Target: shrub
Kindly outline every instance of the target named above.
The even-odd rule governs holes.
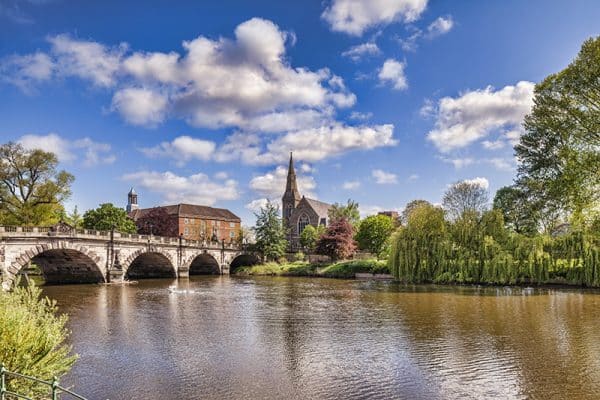
[[[50,380],[55,376],[59,377],[67,373],[75,362],[77,357],[71,354],[71,347],[65,344],[69,333],[65,326],[67,321],[67,315],[57,315],[56,303],[46,298],[42,298],[40,289],[32,285],[27,287],[15,287],[12,292],[0,292],[0,360],[8,370],[46,380]],[[29,396],[39,396],[48,394],[48,387],[21,379],[7,377],[7,385],[10,390]]]

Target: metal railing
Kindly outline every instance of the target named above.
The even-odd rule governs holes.
[[[54,377],[52,381],[48,381],[14,372],[9,371],[5,368],[4,364],[0,364],[0,400],[7,400],[13,398],[28,400],[36,400],[32,398],[12,391],[8,389],[6,381],[7,377],[17,378],[37,383],[41,385],[48,386],[50,398],[53,400],[59,400],[61,394],[66,394],[76,399],[83,400],[87,400],[86,398],[71,391],[59,385],[58,378]]]

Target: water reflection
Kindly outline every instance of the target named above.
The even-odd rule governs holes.
[[[128,399],[180,398],[185,399],[203,398],[268,399],[406,398],[415,399],[495,398],[596,399],[600,389],[600,294],[593,292],[507,288],[408,286],[391,283],[292,278],[233,278],[216,276],[177,281],[166,280],[144,281],[132,286],[56,286],[43,288],[49,296],[57,299],[62,311],[71,314],[72,343],[81,358],[66,382],[93,398]],[[170,284],[187,292],[169,293]]]

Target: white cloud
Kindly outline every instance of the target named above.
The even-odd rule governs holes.
[[[110,153],[111,147],[109,144],[96,142],[86,137],[86,138],[70,141],[55,133],[50,133],[46,135],[26,134],[19,139],[19,143],[26,149],[30,150],[35,149],[40,149],[45,151],[54,153],[61,162],[70,162],[78,159],[78,153],[83,151],[83,165],[89,167],[100,164],[112,164],[117,159],[114,155]]]
[[[502,158],[490,158],[484,160],[485,162],[490,164],[495,168],[498,170],[505,171],[510,171],[515,170],[516,166],[513,161],[515,160],[509,160]]]
[[[254,213],[258,213],[262,207],[263,208],[264,208],[269,200],[265,198],[259,198],[261,199],[256,199],[251,201],[245,205],[245,208],[253,212]]]
[[[481,143],[484,148],[490,150],[495,150],[499,149],[504,148],[506,144],[505,141],[500,140],[488,141],[490,140],[485,140],[481,142]]]
[[[53,61],[47,54],[40,52],[21,56],[17,55],[8,57],[0,61],[0,78],[1,80],[14,85],[26,93],[30,93],[35,91],[35,86],[40,83],[51,79],[54,73],[56,67]]]
[[[56,61],[57,67],[57,72],[66,76],[76,76],[83,79],[89,80],[95,85],[103,87],[108,87],[113,86],[116,82],[116,76],[120,70],[122,57],[128,46],[124,44],[111,48],[97,42],[74,39],[66,34],[62,34],[47,38],[52,47],[52,53]]]
[[[372,177],[376,179],[375,180],[377,184],[393,184],[397,183],[397,177],[396,175],[392,173],[386,172],[380,169],[376,169],[372,171]]]
[[[379,69],[378,77],[381,83],[387,83],[391,84],[394,89],[398,90],[402,90],[407,89],[408,85],[404,70],[407,65],[403,62],[399,62],[393,59],[387,59],[384,63],[380,70]]]
[[[225,180],[228,179],[229,176],[226,172],[222,171],[220,172],[219,172],[214,175],[215,179],[221,180]]]
[[[249,186],[253,190],[259,194],[267,198],[276,200],[281,198],[285,190],[287,178],[287,167],[279,166],[275,170],[267,172],[263,175],[257,176],[251,179]],[[312,176],[297,174],[297,180],[298,188],[301,194],[310,197],[315,197],[313,192],[316,187],[316,182]]]
[[[381,51],[375,42],[367,42],[352,47],[342,53],[342,56],[350,58],[354,61],[358,61],[364,57],[373,56],[381,55]]]
[[[470,157],[467,157],[463,158],[442,158],[441,157],[442,161],[453,164],[454,168],[456,169],[460,169],[466,167],[475,163],[474,159]]]
[[[372,112],[362,112],[354,111],[350,114],[349,118],[352,120],[359,121],[365,121],[371,118],[372,118],[373,114]]]
[[[358,189],[361,185],[360,181],[347,181],[343,183],[342,187],[346,190],[354,190]]]
[[[371,27],[382,25],[386,25],[396,21],[412,22],[418,19],[427,6],[427,0],[333,0],[330,6],[323,12],[321,17],[328,22],[332,30],[358,36]]]
[[[429,118],[435,115],[436,110],[434,102],[430,99],[425,99],[422,107],[420,108],[419,113],[423,118]]]
[[[181,166],[193,159],[206,161],[211,159],[215,150],[216,146],[215,142],[189,137],[191,136],[181,136],[176,138],[171,142],[163,142],[159,145],[148,148],[142,148],[141,150],[147,157],[166,157],[173,158],[176,162],[177,165]]]
[[[116,92],[112,99],[111,110],[116,111],[128,122],[133,125],[139,125],[152,127],[160,123],[164,120],[168,103],[167,98],[161,94],[152,90],[141,88],[126,88]]]
[[[489,182],[487,178],[483,177],[475,177],[477,178],[463,180],[463,182],[471,184],[478,185],[484,189],[488,190],[489,186]]]
[[[454,27],[454,22],[451,16],[446,17],[439,17],[427,27],[427,38],[433,38],[447,33]]]
[[[467,146],[479,140],[494,131],[509,128],[513,132],[519,129],[524,117],[530,110],[533,104],[533,96],[534,82],[521,81],[514,86],[508,86],[496,91],[492,87],[464,93],[457,98],[445,97],[440,100],[437,108],[435,128],[427,134],[427,138],[442,152],[446,152]]]
[[[223,182],[216,182],[212,180],[204,173],[199,173],[188,176],[180,176],[168,171],[164,172],[148,171],[138,171],[140,172],[125,174],[121,179],[132,182],[137,186],[141,187],[162,196],[163,203],[187,203],[208,205],[210,206],[214,204],[218,201],[229,200],[236,200],[239,196],[237,181],[232,179],[228,179]]]

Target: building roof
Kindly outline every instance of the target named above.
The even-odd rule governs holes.
[[[137,194],[132,186],[128,194],[130,195],[134,195]]]
[[[202,218],[236,222],[241,222],[240,218],[227,209],[215,208],[207,206],[187,204],[177,204],[173,205],[169,205],[143,209],[138,209],[133,211],[128,215],[135,220],[143,217],[152,210],[159,208],[165,209],[169,215],[175,215],[182,217]]]
[[[328,212],[332,205],[327,203],[323,202],[317,200],[304,197],[306,201],[320,217],[326,217],[328,216]]]

